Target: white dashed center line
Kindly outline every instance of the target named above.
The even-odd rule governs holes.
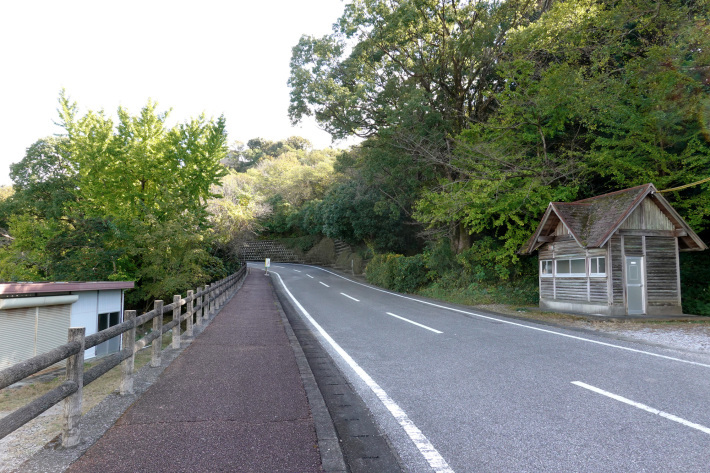
[[[437,473],[454,473],[450,466],[422,432],[396,403],[355,361],[312,317],[288,289],[278,273],[275,273],[283,286],[285,291],[298,308],[301,313],[365,383],[379,399],[396,420],[419,450],[430,466]]]
[[[413,321],[397,315],[389,312],[387,312],[387,314],[394,317],[420,327],[438,334],[444,333],[442,332],[422,324]]]
[[[326,287],[330,287],[330,286],[320,281],[319,282],[319,283]]]
[[[314,277],[309,274],[307,274],[308,277],[313,279]]]
[[[579,381],[574,381],[572,384],[589,390],[626,404],[679,423],[686,426],[700,431],[710,435],[710,428],[686,420],[669,413],[667,413],[623,397],[595,387]]]
[[[354,301],[359,302],[360,302],[359,300],[353,297],[341,292],[340,294]]]
[[[429,302],[388,291],[352,280],[340,275],[319,267],[310,266],[314,268],[350,282],[367,288],[375,291],[391,295],[400,298],[454,312],[474,316],[480,318],[531,330],[594,344],[655,357],[702,367],[706,368],[710,368],[710,364],[678,358],[646,351],[605,342],[581,337],[556,331],[533,326],[515,322],[501,318],[489,316]]]
[[[303,271],[301,271],[296,269],[294,269],[295,272],[299,272],[299,273]]]

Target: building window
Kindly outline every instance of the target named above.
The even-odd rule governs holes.
[[[549,277],[553,276],[553,267],[552,260],[541,260],[540,263],[540,275],[544,277]]]
[[[606,277],[606,268],[605,257],[591,257],[590,260],[590,277]]]
[[[120,346],[121,336],[118,335],[96,346],[95,352],[96,356],[102,356],[120,351]],[[105,330],[120,323],[120,312],[112,312],[110,313],[104,313],[98,314],[97,330],[100,331]]]
[[[560,260],[556,260],[556,275],[562,277],[586,277],[586,263],[585,259],[562,259]]]

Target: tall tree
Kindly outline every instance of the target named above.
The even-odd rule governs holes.
[[[165,125],[168,113],[157,113],[157,104],[150,102],[143,108],[138,116],[131,116],[123,107],[118,110],[118,123],[115,130],[113,120],[100,112],[90,111],[79,118],[77,106],[62,93],[60,97],[60,111],[61,123],[68,135],[71,160],[79,172],[79,183],[86,206],[101,215],[109,215],[126,219],[136,218],[142,221],[149,215],[162,221],[184,211],[195,213],[203,220],[206,201],[212,195],[210,189],[226,172],[219,161],[226,156],[226,137],[224,116],[214,121],[206,121],[203,116],[168,129]]]
[[[223,264],[209,252],[212,241],[207,212],[207,200],[214,196],[212,189],[227,172],[219,162],[226,154],[226,138],[224,117],[213,121],[200,117],[170,128],[165,125],[167,113],[157,113],[157,105],[150,101],[136,117],[119,108],[117,125],[102,112],[78,113],[78,108],[63,92],[60,96],[60,120],[68,135],[58,140],[41,140],[30,148],[25,159],[12,169],[17,193],[10,199],[15,206],[10,213],[9,230],[15,239],[0,252],[2,262],[14,262],[0,267],[0,277],[11,280],[32,278],[50,279],[130,279],[138,281],[138,289],[130,294],[134,302],[173,293],[178,290],[206,282],[225,270]]]
[[[692,182],[708,176],[710,150],[701,115],[710,85],[707,72],[710,50],[707,1],[690,2],[671,0],[611,1],[581,0],[557,3],[535,21],[509,34],[499,68],[506,85],[495,95],[500,109],[485,123],[471,127],[460,134],[456,159],[451,162],[463,178],[428,192],[418,206],[420,220],[436,223],[458,216],[474,231],[492,234],[504,241],[505,249],[496,256],[506,262],[525,239],[550,200],[572,200],[651,181],[661,188]],[[675,202],[697,229],[705,229],[710,197],[694,188]]]
[[[495,69],[508,30],[518,26],[537,2],[522,0],[501,2],[478,0],[363,0],[348,4],[333,34],[321,38],[303,37],[293,51],[290,76],[291,96],[290,116],[295,123],[310,114],[336,138],[354,135],[377,140],[375,145],[365,149],[383,151],[391,159],[400,159],[403,167],[413,167],[410,175],[421,176],[420,188],[431,184],[429,169],[449,182],[458,180],[456,170],[449,165],[454,137],[471,124],[485,119],[495,108],[493,92],[502,86]],[[376,161],[382,152],[361,154],[361,165],[380,167]],[[465,245],[466,233],[455,223],[451,230],[463,240],[458,246]]]

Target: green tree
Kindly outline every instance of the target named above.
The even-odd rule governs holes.
[[[25,157],[17,163],[11,165],[11,177],[14,183],[12,195],[0,203],[0,220],[12,236],[9,245],[4,245],[0,251],[0,280],[43,280],[52,279],[52,270],[61,256],[47,250],[54,240],[65,237],[74,227],[83,225],[81,216],[69,217],[67,209],[78,201],[74,191],[76,187],[76,173],[68,160],[64,147],[66,140],[60,138],[48,137],[37,141],[27,148]]]
[[[224,116],[214,121],[206,121],[203,116],[168,129],[165,125],[167,113],[157,113],[157,104],[150,102],[143,108],[138,116],[131,116],[123,107],[118,110],[118,123],[114,132],[114,122],[102,113],[90,111],[79,118],[77,106],[62,93],[60,97],[60,113],[62,125],[67,130],[71,160],[79,174],[79,184],[86,209],[102,216],[108,215],[125,220],[136,219],[143,222],[149,216],[155,217],[159,223],[184,211],[195,213],[201,218],[207,218],[204,209],[207,199],[212,196],[211,189],[226,172],[220,162],[226,155],[226,137]]]
[[[416,248],[414,235],[407,223],[407,217],[397,205],[387,199],[383,199],[381,194],[371,187],[363,186],[362,182],[349,180],[333,187],[323,200],[312,206],[306,207],[301,215],[301,225],[312,232],[318,232],[335,239],[339,239],[354,243],[364,241],[378,251],[397,251],[403,248],[408,249]]]
[[[441,114],[449,130],[455,133],[465,128],[470,120],[484,118],[493,104],[489,91],[497,80],[495,68],[506,30],[517,25],[535,2],[517,1],[510,2],[457,0],[446,2],[431,0],[365,0],[348,4],[333,34],[320,38],[304,36],[293,49],[290,80],[291,96],[290,117],[296,122],[312,114],[336,139],[354,134],[363,137],[373,136],[384,127],[394,127],[392,111],[400,109],[409,102],[421,104]]]
[[[214,243],[208,220],[207,201],[215,196],[214,187],[227,172],[219,162],[226,155],[224,118],[209,122],[202,117],[168,128],[165,124],[167,114],[157,112],[157,106],[150,101],[136,117],[119,108],[117,125],[101,112],[90,111],[80,116],[77,106],[62,93],[60,97],[60,119],[67,133],[65,138],[40,140],[29,148],[26,158],[12,168],[16,193],[1,206],[8,210],[9,230],[15,240],[0,250],[0,277],[6,280],[28,279],[69,280],[129,279],[138,281],[138,289],[130,294],[131,302],[169,295],[181,288],[202,284],[224,273],[225,267],[211,252]]]
[[[333,34],[321,38],[303,37],[293,50],[289,83],[291,90],[290,116],[295,123],[310,114],[336,138],[354,135],[371,139],[360,153],[360,167],[367,184],[378,186],[386,195],[401,187],[400,178],[414,176],[418,181],[409,180],[406,192],[400,192],[397,204],[408,212],[420,190],[436,184],[436,176],[453,183],[459,179],[458,169],[451,162],[454,137],[473,123],[485,120],[496,107],[494,92],[502,86],[496,71],[507,31],[519,25],[533,9],[536,2],[528,1],[498,2],[462,0],[443,2],[432,0],[366,0],[348,4]],[[454,246],[461,250],[469,244],[467,233],[456,220],[448,223]],[[382,168],[393,170],[396,177],[388,179]],[[380,160],[384,157],[391,166],[383,166]]]
[[[229,167],[239,172],[245,172],[250,168],[258,164],[262,158],[267,157],[274,158],[293,151],[308,151],[312,150],[312,145],[307,139],[297,136],[293,136],[284,140],[276,141],[272,141],[261,138],[254,138],[249,140],[246,145],[240,142],[235,142],[229,151],[226,162]]]
[[[25,157],[20,161],[10,165],[10,176],[13,181],[12,193],[0,203],[0,222],[5,222],[13,214],[28,213],[39,218],[59,219],[65,216],[65,206],[76,199],[74,192],[77,183],[76,173],[68,159],[64,147],[66,143],[65,139],[53,137],[49,137],[38,140],[27,149]]]
[[[707,2],[578,0],[573,2],[559,2],[538,18],[508,35],[499,72],[506,86],[495,94],[499,110],[484,123],[473,126],[460,134],[454,163],[462,178],[454,183],[442,182],[440,188],[428,190],[419,204],[417,218],[435,224],[457,216],[473,231],[494,236],[504,242],[504,249],[494,253],[504,268],[535,226],[549,201],[568,201],[652,181],[660,188],[696,181],[707,175],[710,152],[700,112],[709,89],[703,67],[708,63]],[[676,199],[676,205],[698,229],[705,228],[709,197],[695,188]]]
[[[13,190],[12,186],[8,186],[4,185],[0,187],[0,202],[2,202],[6,200],[14,194],[14,190]]]
[[[330,149],[314,150],[309,141],[299,137],[293,136],[284,140],[270,141],[259,138],[249,140],[247,147],[242,148],[243,155],[238,166],[230,165],[234,170],[224,177],[218,190],[222,197],[210,200],[209,210],[215,230],[223,244],[253,236],[257,232],[279,235],[304,232],[304,228],[297,221],[302,208],[322,198],[341,176],[333,169],[338,151]],[[259,155],[255,160],[247,157]]]

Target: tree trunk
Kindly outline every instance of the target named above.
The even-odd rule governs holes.
[[[451,227],[451,248],[454,253],[458,254],[470,248],[472,244],[472,237],[462,222],[454,222]]]

